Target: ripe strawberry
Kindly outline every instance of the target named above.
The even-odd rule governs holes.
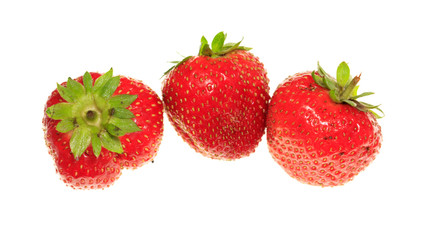
[[[226,36],[222,31],[214,37],[211,48],[203,36],[198,56],[191,56],[184,59],[166,73],[167,75],[163,83],[162,93],[168,118],[180,136],[194,149],[205,156],[215,159],[232,160],[247,156],[254,151],[264,133],[269,93],[268,79],[262,63],[255,56],[248,52],[249,48],[240,46],[240,42],[224,44]]]
[[[358,101],[359,97],[374,94],[370,92],[357,95],[358,83],[360,79],[360,75],[351,79],[348,66],[344,61],[338,68],[336,81],[319,66],[318,71],[299,73],[289,77],[279,85],[270,102],[267,120],[267,138],[269,150],[276,162],[281,165],[289,175],[304,183],[321,186],[332,186],[341,185],[353,179],[353,177],[363,170],[374,160],[380,149],[382,139],[381,128],[374,117],[381,117],[371,110],[376,109],[382,113],[378,106],[374,106]]]
[[[82,189],[91,189],[108,187],[119,178],[122,168],[136,168],[153,159],[157,153],[163,133],[163,106],[159,96],[140,81],[120,76],[113,77],[112,69],[103,75],[88,72],[74,80],[70,78],[59,86],[53,91],[46,104],[43,122],[46,144],[55,161],[57,171],[64,182],[73,188]]]

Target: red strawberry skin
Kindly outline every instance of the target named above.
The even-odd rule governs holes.
[[[368,112],[363,112],[356,109],[347,104],[338,104],[332,101],[327,90],[321,87],[314,82],[310,72],[304,72],[290,77],[280,84],[272,97],[267,118],[267,139],[269,150],[275,160],[289,175],[303,183],[320,186],[334,186],[341,185],[351,180],[374,160],[380,149],[382,140],[381,128],[372,114]]]
[[[232,160],[247,156],[254,151],[264,134],[269,94],[268,78],[262,64],[257,57],[246,51],[240,50],[235,50],[223,56],[215,58],[204,56],[196,56],[190,58],[178,66],[166,76],[162,90],[167,116],[177,132],[188,144],[198,152],[213,159]]]
[[[110,186],[120,177],[122,168],[136,168],[151,160],[156,156],[161,140],[163,132],[163,106],[159,97],[147,86],[140,81],[125,77],[121,77],[119,86],[113,95],[122,94],[131,94],[138,95],[137,99],[127,108],[133,112],[136,117],[132,120],[143,130],[119,137],[124,151],[122,154],[111,152],[103,148],[99,157],[95,156],[90,145],[79,159],[75,159],[70,150],[70,140],[72,132],[62,133],[57,131],[56,127],[59,121],[48,117],[46,113],[46,109],[55,104],[66,101],[59,95],[58,90],[54,90],[47,100],[45,107],[45,113],[43,119],[43,126],[46,144],[55,162],[56,170],[62,180],[71,187],[77,189],[93,189],[98,188],[102,189]],[[94,81],[102,75],[98,73],[90,73]],[[77,77],[76,81],[82,84],[82,77]],[[65,82],[60,85],[66,86]]]
[[[120,137],[124,151],[124,153],[119,155],[118,157],[122,167],[135,169],[150,161],[152,161],[157,154],[163,135],[163,103],[159,97],[151,88],[139,81],[134,79],[122,77],[120,80],[121,82],[116,92],[113,96],[119,94],[125,94],[138,95],[137,99],[127,108],[132,111],[135,116],[134,120],[138,126],[142,131],[130,134]]]

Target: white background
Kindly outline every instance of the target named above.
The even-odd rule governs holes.
[[[17,1],[0,2],[0,96],[1,100],[0,239],[284,239],[427,239],[426,154],[425,100],[427,59],[426,14],[422,1],[293,1],[185,1]],[[243,45],[253,47],[252,51],[265,64],[270,80],[270,95],[284,78],[297,72],[315,69],[318,60],[333,75],[340,61],[347,60],[354,75],[362,72],[361,91],[373,91],[377,94],[368,98],[369,102],[382,104],[387,117],[379,120],[384,136],[383,146],[377,159],[351,182],[343,186],[332,188],[323,188],[304,185],[289,177],[272,159],[267,149],[265,135],[254,155],[232,162],[212,160],[195,153],[174,131],[165,115],[164,136],[156,162],[133,171],[127,170],[111,188],[97,191],[74,191],[60,181],[44,143],[41,119],[46,99],[58,82],[77,77],[88,71],[106,72],[112,66],[115,73],[142,80],[160,95],[162,75],[171,65],[167,62],[198,53],[200,37],[204,34],[210,41],[218,31],[226,31],[229,41],[239,41],[244,36]]]

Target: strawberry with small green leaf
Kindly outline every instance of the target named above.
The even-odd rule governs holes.
[[[267,74],[262,63],[249,50],[251,49],[240,45],[241,41],[236,43],[225,43],[226,35],[221,31],[214,38],[211,45],[203,36],[198,55],[185,58],[167,71],[162,90],[163,99],[168,118],[179,135],[194,149],[205,156],[215,159],[232,160],[247,156],[254,152],[264,133],[268,102],[270,98]]]
[[[96,73],[86,73],[74,80],[70,78],[62,84],[57,84],[57,88],[47,100],[43,122],[46,143],[55,161],[57,171],[65,183],[74,188],[83,189],[104,188],[109,186],[119,178],[122,168],[136,168],[153,159],[158,151],[163,132],[163,105],[157,94],[140,81],[122,76],[113,76],[112,69],[103,75]]]
[[[335,186],[344,184],[352,179],[372,162],[379,152],[382,140],[381,128],[376,119],[382,117],[382,112],[379,107],[360,101],[361,97],[374,94],[370,92],[359,94],[357,93],[360,76],[350,77],[350,70],[347,63],[343,62],[338,66],[336,79],[325,72],[319,65],[318,71],[299,73],[289,77],[278,86],[270,102],[267,120],[267,139],[269,150],[275,160],[289,175],[303,183],[319,186]]]

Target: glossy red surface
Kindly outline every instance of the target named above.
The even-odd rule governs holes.
[[[382,137],[381,128],[371,113],[362,112],[346,104],[337,104],[330,99],[327,90],[315,84],[309,71],[291,76],[280,84],[272,97],[267,118],[267,139],[270,152],[277,163],[291,176],[302,182],[314,185],[329,186],[340,185],[352,180],[354,176],[367,167],[375,158],[381,146]]]
[[[191,58],[174,69],[165,80],[162,92],[168,118],[180,136],[193,148],[204,155],[212,158],[230,160],[246,156],[254,151],[264,133],[269,94],[268,79],[262,63],[248,51],[235,51],[223,57],[215,58],[200,56]]]

